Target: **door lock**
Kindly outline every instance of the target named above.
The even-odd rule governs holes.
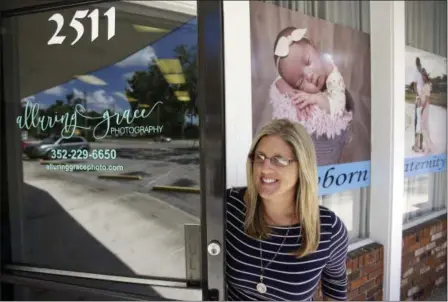
[[[221,250],[221,246],[219,242],[214,240],[208,244],[208,253],[213,256],[216,256],[220,254]]]

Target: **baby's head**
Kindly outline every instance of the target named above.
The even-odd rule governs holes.
[[[310,40],[305,37],[306,29],[298,29],[294,27],[288,27],[279,32],[274,44],[274,59],[279,75],[293,88],[310,93],[316,93],[322,90],[325,84],[326,78],[328,73],[321,55]]]

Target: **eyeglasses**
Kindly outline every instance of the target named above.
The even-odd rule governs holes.
[[[254,163],[264,163],[267,158],[271,163],[272,164],[279,167],[285,167],[292,163],[298,161],[296,160],[292,160],[279,156],[268,157],[262,154],[258,153],[256,154],[250,154],[249,157]]]

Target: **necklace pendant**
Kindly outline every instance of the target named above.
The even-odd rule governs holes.
[[[265,284],[263,282],[259,282],[256,287],[256,288],[258,292],[263,294],[267,292],[267,288]]]

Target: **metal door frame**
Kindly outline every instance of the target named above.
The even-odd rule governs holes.
[[[225,121],[224,68],[223,5],[222,1],[216,0],[209,1],[197,1],[198,36],[198,76],[200,131],[201,231],[201,284],[203,300],[225,300],[225,269],[224,265],[225,249],[224,235],[225,227],[225,205],[224,201],[226,185],[225,180],[226,173],[225,154]],[[0,300],[11,300],[13,296],[13,285],[64,291],[85,292],[119,298],[139,299],[131,293],[126,293],[89,287],[87,281],[85,286],[73,285],[66,282],[44,280],[45,274],[41,272],[33,272],[32,266],[25,276],[7,268],[6,264],[11,264],[11,239],[9,233],[9,202],[12,194],[8,190],[6,169],[3,169],[7,160],[4,155],[7,147],[5,133],[4,121],[0,118],[0,188],[1,192],[0,207]],[[22,15],[35,12],[73,7],[105,1],[101,0],[1,0],[0,5],[0,24],[2,24],[2,16]],[[4,91],[5,79],[8,70],[4,70],[5,64],[3,57],[3,28],[0,27],[0,116],[4,116],[6,99]],[[207,251],[208,244],[213,241],[221,245],[221,252],[217,255],[210,255]],[[17,174],[18,179],[22,174]]]
[[[225,243],[224,239],[225,225],[225,206],[226,176],[225,129],[225,97],[224,74],[224,40],[223,17],[223,1],[198,1],[198,52],[199,68],[200,106],[199,110],[201,127],[200,145],[201,173],[201,195],[202,257],[202,281],[208,283],[202,285],[204,300],[226,300],[225,281]],[[207,252],[207,246],[213,242],[221,246],[220,254],[212,255]]]

